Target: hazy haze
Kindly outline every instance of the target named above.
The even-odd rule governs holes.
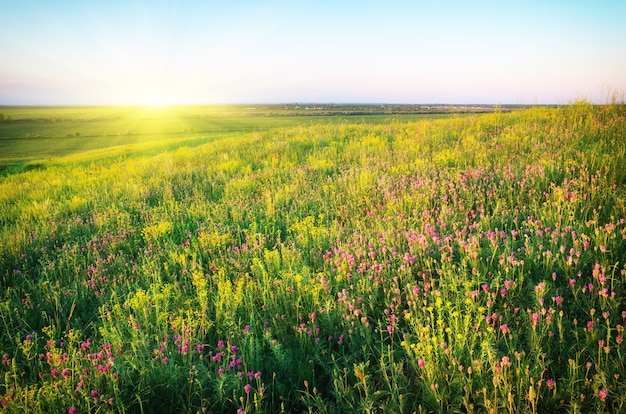
[[[140,104],[265,102],[510,103],[564,103],[580,98],[602,102],[608,90],[623,90],[626,85],[626,1],[431,1],[189,1],[137,0],[115,1],[12,1],[2,1],[0,21],[0,104]]]

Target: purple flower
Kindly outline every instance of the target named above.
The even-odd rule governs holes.
[[[246,394],[249,394],[251,390],[251,386],[250,384],[246,384],[244,387],[244,390]]]
[[[597,394],[598,398],[603,401],[608,397],[608,391],[605,389],[600,389]]]
[[[531,315],[531,319],[533,328],[535,328],[536,327],[539,320],[539,316],[538,313],[534,313]]]

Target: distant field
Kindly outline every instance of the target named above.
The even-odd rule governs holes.
[[[166,145],[196,145],[226,134],[241,133],[279,128],[320,124],[361,123],[379,124],[398,117],[405,121],[429,118],[450,117],[452,111],[459,113],[457,108],[440,109],[438,114],[412,113],[404,107],[402,115],[393,114],[399,110],[383,112],[380,107],[325,107],[321,109],[308,109],[298,106],[262,106],[258,108],[249,106],[191,106],[166,108],[120,107],[0,107],[0,111],[6,119],[0,123],[0,171],[20,171],[28,167],[23,163],[98,149],[134,144],[148,144],[155,145],[160,142]]]

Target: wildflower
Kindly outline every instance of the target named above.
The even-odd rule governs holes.
[[[390,332],[390,335],[393,331],[393,326],[391,325],[387,325],[387,330],[389,334]]]
[[[425,361],[423,359],[419,359],[418,362],[418,364],[419,368],[423,369],[425,365]]]
[[[617,335],[619,336],[616,336],[616,340],[617,344],[621,344],[623,340],[622,336],[621,335]]]
[[[594,324],[594,322],[592,321],[588,321],[586,327],[587,330],[589,331],[593,330]]]
[[[66,368],[62,370],[62,376],[67,378],[67,376],[68,378],[71,374],[70,370]]]
[[[164,364],[167,364],[168,360],[167,356],[166,358],[165,356],[162,360],[163,365]]]
[[[501,332],[505,334],[510,332],[510,330],[507,324],[503,324],[500,326]]]
[[[251,386],[250,384],[246,384],[244,387],[244,390],[246,394],[249,394],[251,390]]]
[[[608,391],[605,389],[600,389],[597,394],[598,398],[600,398],[601,401],[604,401],[607,397],[608,395]]]
[[[532,325],[534,329],[536,327],[539,320],[539,316],[538,313],[533,313],[531,317]]]
[[[550,391],[551,390],[555,387],[555,381],[552,379],[548,379],[546,382],[546,385]]]
[[[225,344],[223,340],[219,340],[217,344],[217,348],[219,349],[223,349],[225,345]]]
[[[99,396],[99,392],[97,390],[93,390],[91,391],[91,395],[93,398],[97,398]]]
[[[544,289],[545,288],[545,284],[544,282],[540,282],[535,288],[535,292],[537,293],[541,293]]]
[[[74,406],[73,406],[69,408],[68,413],[69,414],[76,414],[77,412],[77,408]]]

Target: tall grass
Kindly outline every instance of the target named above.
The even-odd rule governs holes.
[[[0,183],[0,355],[0,399],[6,412],[586,412],[623,411],[626,400],[623,333],[626,310],[626,109],[623,105],[593,106],[581,103],[566,107],[412,122],[391,121],[385,124],[333,124],[277,129],[216,138],[207,144],[154,151],[139,148],[120,154],[73,156],[47,163],[43,169],[5,176]]]

